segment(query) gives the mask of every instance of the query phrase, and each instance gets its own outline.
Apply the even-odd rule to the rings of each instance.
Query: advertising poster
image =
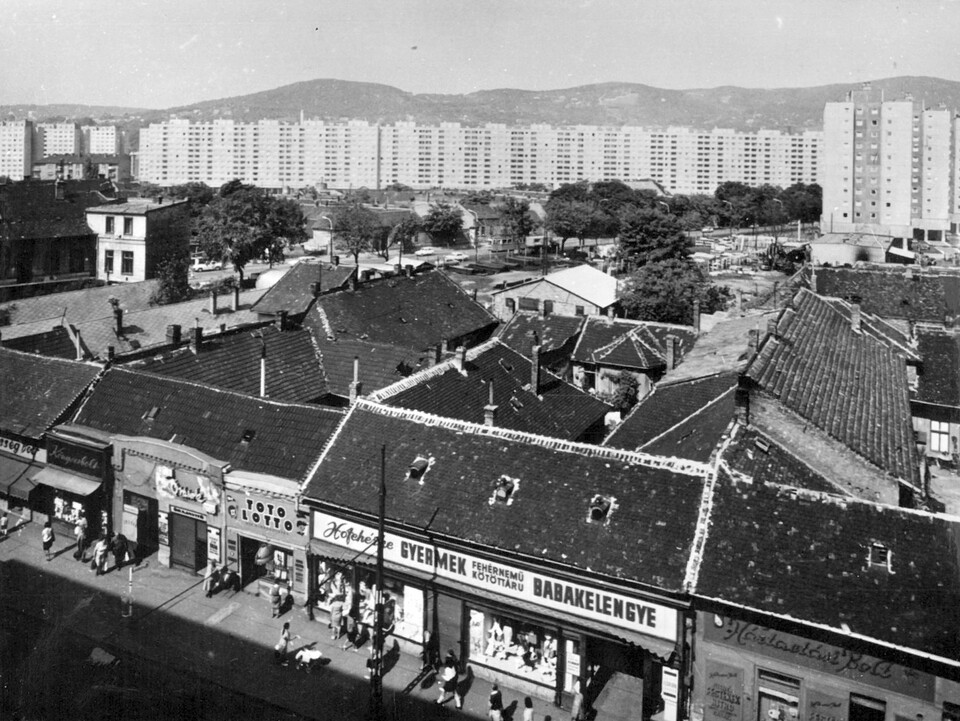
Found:
[[[743,721],[743,687],[744,673],[742,669],[715,662],[707,661],[706,668],[704,711],[704,721]]]

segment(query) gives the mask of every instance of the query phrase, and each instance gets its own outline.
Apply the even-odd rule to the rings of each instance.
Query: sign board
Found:
[[[46,450],[5,435],[0,434],[0,450],[15,456],[22,458],[36,461],[42,463],[46,463],[47,456]]]
[[[706,665],[706,676],[704,690],[704,721],[743,721],[743,688],[744,674],[742,669],[714,662],[707,660]]]
[[[384,558],[396,565],[431,574],[503,596],[506,603],[519,599],[547,609],[553,609],[591,620],[672,641],[676,640],[678,615],[675,609],[611,591],[550,576],[409,539],[387,532],[384,539]],[[313,537],[372,557],[376,556],[377,534],[374,528],[340,519],[314,510]]]
[[[47,462],[53,465],[100,479],[104,478],[104,474],[109,446],[89,446],[65,440],[49,433],[46,438],[47,454]]]

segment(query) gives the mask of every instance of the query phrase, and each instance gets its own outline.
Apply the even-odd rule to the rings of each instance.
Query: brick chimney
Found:
[[[232,290],[231,303],[231,309],[235,312],[240,309],[240,290],[239,286],[234,286]]]
[[[260,397],[267,397],[266,388],[266,370],[267,354],[266,345],[262,334],[260,334],[261,348],[260,373]]]
[[[693,300],[693,329],[696,334],[700,333],[701,320],[700,317],[700,304],[699,300]]]
[[[288,312],[285,310],[279,310],[277,314],[276,324],[277,328],[281,331],[286,331],[288,328]]]
[[[854,303],[856,304],[851,304],[851,324],[852,330],[856,333],[861,333],[861,305]]]
[[[665,346],[666,364],[666,368],[668,371],[676,368],[677,360],[677,337],[671,333],[666,336]]]
[[[55,200],[64,200],[64,182],[62,178],[58,177],[55,181]]]
[[[203,340],[203,329],[201,325],[197,322],[193,330],[193,349],[196,354],[200,353]]]
[[[441,342],[435,345],[432,350],[431,363],[430,362],[431,367],[438,365],[441,361],[443,353],[443,343]]]
[[[217,294],[215,289],[211,289],[210,296],[209,311],[212,316],[216,316],[217,312]]]
[[[314,298],[318,297],[319,293],[318,287],[318,283],[314,282],[309,284],[309,290],[310,296]]]
[[[123,336],[123,310],[118,307],[114,307],[115,327],[115,332],[117,336]]]
[[[361,393],[362,384],[359,380],[359,356],[354,356],[354,378],[349,387],[349,400],[351,405],[355,404]]]
[[[114,346],[110,345],[107,348],[107,360],[112,362],[115,357],[115,350]]]
[[[409,278],[413,276],[413,265],[411,264],[406,264],[404,268],[404,272],[405,276]]]
[[[179,345],[181,341],[181,326],[177,324],[172,324],[167,326],[166,333],[166,340],[169,345]]]
[[[454,359],[454,367],[460,372],[464,374],[466,373],[465,367],[466,349],[463,345],[456,348]]]
[[[350,277],[349,275],[348,286],[349,290],[356,291],[357,287],[357,279],[358,269],[355,268],[351,273]]]
[[[74,334],[74,340],[76,352],[76,360],[79,361],[83,360],[83,355],[82,342],[80,332],[78,328]]]
[[[495,426],[496,414],[498,407],[494,402],[494,387],[493,380],[490,380],[488,384],[489,391],[488,398],[488,403],[484,408],[484,424],[491,427]]]
[[[534,345],[531,351],[531,380],[530,385],[531,391],[538,396],[540,392],[541,368],[541,360],[540,356],[541,350],[541,345]]]

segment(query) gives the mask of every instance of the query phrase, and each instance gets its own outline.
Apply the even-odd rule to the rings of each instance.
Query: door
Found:
[[[170,523],[171,565],[186,568],[192,571],[198,571],[206,565],[207,523],[171,511],[169,518]]]
[[[449,650],[453,650],[463,665],[464,657],[466,649],[463,636],[463,604],[461,600],[442,593],[436,593],[437,648],[441,658],[445,657]]]

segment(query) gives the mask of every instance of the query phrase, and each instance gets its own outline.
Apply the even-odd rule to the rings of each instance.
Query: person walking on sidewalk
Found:
[[[87,520],[82,514],[78,519],[74,529],[74,533],[76,540],[76,550],[74,554],[75,559],[82,562],[87,543]]]
[[[116,535],[111,544],[110,548],[114,556],[115,562],[115,568],[118,570],[123,567],[128,551],[128,542],[125,536],[121,533]]]
[[[533,702],[531,697],[527,696],[524,700],[524,708],[523,712],[522,721],[534,721],[533,710]]]
[[[441,687],[441,693],[436,703],[441,705],[453,697],[457,709],[462,709],[463,700],[458,689],[459,674],[457,666],[457,660],[455,654],[450,650],[444,663],[443,669],[441,671],[439,683]]]
[[[270,597],[272,613],[272,618],[279,618],[281,614],[281,600],[279,584],[277,583],[273,583],[270,592]]]
[[[491,721],[502,721],[503,703],[502,695],[499,688],[498,684],[494,682],[489,698],[489,705],[488,716]]]
[[[214,559],[208,559],[208,563],[205,570],[204,574],[203,589],[207,598],[212,597],[213,588],[218,576],[217,563]]]
[[[291,640],[290,627],[290,623],[286,621],[283,625],[278,642],[275,647],[275,662],[279,665],[287,666],[286,656],[289,644]],[[301,638],[298,634],[292,638]]]
[[[106,535],[101,535],[94,547],[92,564],[93,566],[91,570],[94,570],[97,576],[105,574],[106,570],[107,557],[109,546],[109,542]]]
[[[333,596],[330,602],[329,609],[330,617],[331,639],[337,641],[341,635],[343,622],[344,598],[338,591],[337,595]]]
[[[50,521],[46,521],[41,532],[41,537],[42,547],[45,553],[47,562],[48,561],[52,560],[52,547],[55,536]]]
[[[3,511],[2,515],[0,515],[0,539],[6,539],[8,532],[8,515],[6,511]]]

